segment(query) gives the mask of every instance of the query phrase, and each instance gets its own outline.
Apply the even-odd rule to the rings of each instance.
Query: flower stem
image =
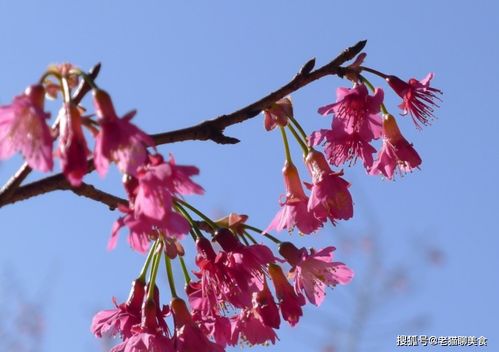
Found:
[[[68,72],[71,74],[73,74],[81,76],[89,86],[93,89],[98,89],[98,87],[94,80],[88,74],[84,72],[79,69],[72,69]]]
[[[176,292],[175,284],[173,276],[172,267],[170,258],[166,255],[163,257],[165,258],[165,262],[167,274],[167,276],[171,292],[172,298],[177,298],[178,296]]]
[[[292,133],[295,138],[299,144],[303,152],[305,158],[308,153],[308,149],[307,146],[303,140],[298,134],[294,127],[292,125],[288,124],[288,126],[287,126]]]
[[[273,241],[274,243],[279,244],[281,243],[281,241],[275,237],[257,228],[250,225],[244,224],[244,227],[248,229],[261,234],[267,238]]]
[[[143,266],[139,276],[138,279],[144,282],[145,282],[148,269],[151,261],[153,257],[155,251],[157,247],[159,240],[156,240],[152,246],[148,254],[145,262]]]
[[[247,238],[244,236],[244,234],[240,236],[236,236],[236,237],[240,237],[242,241],[243,241],[246,246],[249,246],[250,245]]]
[[[375,90],[375,88],[370,81],[365,78],[364,76],[360,75],[359,76],[364,83],[368,86],[370,90],[374,92]],[[388,112],[384,104],[385,103],[381,103],[381,110],[385,115],[389,113]]]
[[[288,116],[288,117],[298,130],[302,137],[305,142],[307,140],[307,136],[304,130],[300,124],[298,122],[293,116]]]
[[[250,239],[253,244],[257,244],[258,243],[254,238],[254,237],[250,235],[247,231],[244,231],[244,235]],[[243,237],[244,239],[244,236]]]
[[[384,79],[385,79],[389,76],[377,70],[367,67],[363,66],[359,66],[359,70],[360,68],[363,71],[369,72],[374,74]]]
[[[288,163],[292,163],[292,160],[289,145],[285,130],[283,127],[280,127],[280,129],[284,145],[286,159]]]
[[[199,230],[196,224],[188,212],[178,203],[174,203],[174,205],[177,211],[183,215],[186,220],[188,221],[191,227],[190,231],[191,237],[192,235],[194,242],[198,238],[202,238],[204,237],[200,231]]]
[[[154,294],[156,283],[156,279],[159,265],[161,258],[162,252],[161,248],[157,248],[156,248],[155,252],[157,252],[153,254],[153,263],[150,275],[149,285],[148,290],[147,299],[150,300],[154,299]],[[158,244],[159,247],[163,246],[161,245],[163,244]]]
[[[210,218],[196,208],[191,205],[188,203],[178,198],[175,198],[175,202],[178,203],[184,207],[185,207],[192,211],[200,217],[214,230],[218,229],[219,226],[213,222]]]
[[[181,266],[184,277],[187,284],[189,284],[191,280],[189,274],[184,260],[182,256],[178,256]]]
[[[61,86],[62,86],[62,77],[59,73],[59,72],[51,70],[47,70],[40,78],[38,83],[43,84],[46,79],[51,76],[55,77]]]

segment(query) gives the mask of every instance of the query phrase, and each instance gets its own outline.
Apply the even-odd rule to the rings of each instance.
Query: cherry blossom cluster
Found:
[[[143,268],[133,282],[129,298],[121,304],[113,299],[115,308],[98,312],[93,318],[91,329],[96,337],[110,336],[122,339],[111,352],[152,351],[224,351],[226,347],[243,343],[251,345],[275,343],[282,320],[293,327],[298,323],[307,302],[317,306],[323,302],[327,287],[349,284],[354,272],[343,263],[334,261],[332,246],[321,249],[298,248],[290,239],[281,240],[270,233],[297,229],[300,234],[313,234],[329,220],[332,224],[353,217],[353,202],[343,170],[333,168],[354,164],[360,157],[368,174],[392,179],[397,169],[401,174],[419,167],[421,159],[413,147],[402,135],[393,116],[383,104],[384,91],[373,86],[363,73],[368,72],[384,79],[403,100],[400,106],[403,115],[410,114],[418,128],[431,122],[441,91],[430,86],[431,74],[421,81],[413,79],[406,81],[361,65],[366,55],[361,53],[352,65],[342,68],[341,75],[352,82],[352,87],[338,88],[336,102],[319,108],[319,115],[333,115],[330,129],[323,129],[307,134],[294,115],[290,96],[279,99],[263,110],[266,131],[280,129],[285,153],[283,172],[286,193],[280,201],[281,208],[264,231],[249,224],[248,216],[232,213],[221,219],[212,219],[184,199],[188,196],[204,194],[204,188],[192,179],[200,173],[197,167],[177,164],[172,154],[167,160],[159,153],[152,138],[131,122],[135,110],[121,117],[116,113],[110,95],[87,74],[71,64],[52,66],[42,76],[39,83],[30,86],[9,105],[0,107],[0,158],[5,159],[19,151],[30,167],[41,172],[53,171],[54,158],[59,159],[63,174],[71,186],[77,188],[82,185],[84,176],[94,168],[103,178],[113,162],[123,175],[122,182],[127,199],[115,205],[122,214],[113,225],[108,248],[115,249],[121,229],[128,231],[128,242],[132,249],[147,255]],[[303,160],[311,182],[303,182],[293,161],[286,130],[290,132],[303,151]],[[94,115],[73,98],[74,90],[81,81],[91,87]],[[169,285],[170,297],[168,303],[160,300],[160,289],[156,283],[162,260]],[[60,94],[62,105],[52,127],[47,124],[51,114],[45,111],[45,99],[57,99]],[[195,269],[189,270],[184,262],[185,251],[182,243],[190,238],[195,242]],[[178,292],[172,268],[175,262],[182,268],[185,292]],[[383,141],[377,156],[372,142],[379,139]],[[87,141],[94,138],[94,145],[91,150]],[[270,241],[270,245],[263,244],[261,240]]]

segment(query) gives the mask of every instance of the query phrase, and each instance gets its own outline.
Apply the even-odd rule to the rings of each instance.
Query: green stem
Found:
[[[308,153],[308,148],[304,141],[302,139],[292,125],[288,124],[287,126],[290,130],[295,138],[299,144],[303,152],[305,158]]]
[[[192,211],[204,220],[213,230],[216,230],[220,227],[214,223],[210,218],[196,208],[191,205],[188,203],[178,198],[175,198],[175,202],[178,203]]]
[[[246,231],[244,231],[244,235],[250,239],[253,243],[253,244],[257,244],[258,242]],[[244,236],[243,237],[244,239]]]
[[[38,83],[43,84],[46,78],[47,78],[50,76],[54,76],[62,87],[62,76],[56,71],[48,70],[50,71],[46,71],[40,78]]]
[[[304,140],[306,141],[307,140],[307,136],[305,132],[301,126],[296,119],[292,116],[288,116],[288,117],[292,122],[298,130],[300,133],[303,139]]]
[[[181,266],[184,277],[187,284],[189,284],[191,280],[189,274],[184,260],[182,256],[178,256]]]
[[[89,86],[93,89],[99,89],[97,85],[93,79],[88,74],[84,72],[79,69],[72,69],[71,71],[70,69],[70,74],[75,74],[81,76]]]
[[[376,91],[375,90],[375,88],[369,80],[367,80],[364,76],[360,75],[359,76],[363,82],[367,85],[372,92]],[[381,105],[381,110],[384,115],[388,114],[388,112],[384,104],[382,102]]]
[[[284,145],[286,159],[288,163],[292,163],[291,155],[288,141],[285,130],[283,127],[280,127],[280,129]]]
[[[194,221],[190,215],[180,204],[176,203],[174,203],[174,205],[178,212],[182,214],[187,220],[191,226],[190,232],[195,242],[198,238],[202,238],[204,237]]]
[[[274,243],[279,244],[281,243],[281,241],[275,237],[257,228],[250,225],[244,224],[244,227],[248,229],[261,234],[274,242]]]
[[[176,292],[174,279],[173,276],[172,267],[170,258],[166,255],[165,256],[165,262],[168,280],[171,292],[172,298],[177,298],[178,296]]]
[[[360,69],[363,71],[369,72],[374,74],[384,79],[388,78],[388,75],[385,74],[377,70],[367,67],[363,66],[359,66],[359,70]]]
[[[138,279],[144,282],[145,282],[148,269],[151,261],[153,257],[155,251],[157,247],[159,240],[156,240],[152,246],[148,254],[145,262],[143,266],[139,276]]]
[[[241,236],[237,236],[237,235],[235,236],[239,238],[240,237],[242,241],[243,241],[246,246],[249,246],[250,245],[248,241],[244,235],[243,233]]]
[[[157,250],[155,254],[154,252],[153,259],[153,263],[150,276],[148,292],[147,299],[150,300],[154,299],[154,292],[156,284],[156,279],[159,265],[162,253],[162,250]],[[158,246],[160,246],[159,243]]]

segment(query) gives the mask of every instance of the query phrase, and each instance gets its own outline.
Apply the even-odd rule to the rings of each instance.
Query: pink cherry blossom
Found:
[[[138,329],[132,336],[121,343],[113,347],[109,352],[176,352],[172,345],[172,341],[168,338],[160,334],[154,332],[150,332],[145,329],[141,329],[140,326]]]
[[[170,154],[170,159],[166,163],[171,169],[171,181],[169,186],[172,192],[181,195],[190,195],[195,194],[200,195],[204,194],[204,189],[198,184],[192,181],[191,177],[199,174],[199,170],[197,167],[189,165],[177,165],[174,158],[172,154]]]
[[[369,96],[367,88],[364,84],[355,84],[353,88],[347,88],[341,87],[337,89],[337,99],[335,103],[324,106],[318,109],[319,114],[325,115],[333,113],[335,119],[341,120],[345,132],[349,134],[356,133],[364,137],[367,142],[373,139],[379,138],[380,132],[379,127],[381,123],[381,118],[379,114],[381,105],[383,101],[384,94],[382,89],[377,88],[373,96]]]
[[[410,114],[414,122],[419,130],[421,127],[420,123],[427,126],[433,118],[434,107],[438,107],[436,101],[441,99],[437,96],[443,94],[441,90],[431,87],[430,86],[430,82],[433,77],[433,73],[429,73],[425,78],[420,81],[413,78],[406,82],[400,79],[399,77],[391,75],[386,77],[386,80],[390,86],[403,100],[399,106],[401,109],[403,115]]]
[[[153,299],[147,299],[144,303],[141,310],[141,322],[133,327],[132,328],[132,334],[130,337],[126,337],[123,342],[112,348],[109,352],[174,352],[173,344],[171,339],[164,335],[165,331],[162,325],[166,326],[163,319],[162,313],[159,309],[158,303]]]
[[[281,204],[281,208],[265,231],[269,232],[272,230],[281,231],[286,228],[290,233],[296,226],[302,234],[309,234],[315,231],[322,226],[322,221],[316,218],[311,211],[308,210],[308,198],[305,194],[296,167],[291,163],[286,162],[283,170],[283,174],[287,192],[285,201]]]
[[[116,309],[99,311],[93,318],[91,328],[93,334],[98,337],[109,336],[114,336],[119,334],[124,338],[128,338],[132,336],[131,328],[135,325],[141,322],[141,307],[144,296],[145,288],[145,284],[140,280],[135,280],[132,284],[132,288],[128,300],[124,303],[118,305],[113,297],[113,299]]]
[[[293,109],[290,97],[285,97],[272,104],[270,108],[264,110],[264,126],[267,131],[270,131],[277,127],[277,126],[284,127],[288,124],[288,118],[293,116]]]
[[[198,325],[194,321],[184,301],[178,298],[174,298],[170,304],[175,326],[174,346],[176,352],[192,352],[196,351],[217,352],[223,352],[224,348],[220,345],[214,342],[210,341],[206,335]]]
[[[57,153],[61,160],[61,166],[64,174],[72,186],[77,187],[81,185],[83,177],[88,171],[87,159],[89,152],[85,138],[83,134],[82,127],[81,115],[78,107],[72,103],[65,103],[59,113],[60,125],[60,141]]]
[[[129,231],[128,241],[132,249],[144,254],[149,248],[151,240],[155,240],[159,234],[165,235],[171,237],[181,239],[189,231],[190,226],[183,216],[171,210],[165,213],[163,218],[158,220],[141,214],[137,214],[130,208],[119,204],[118,209],[126,215],[120,218],[113,224],[111,237],[108,243],[108,249],[111,250],[115,248],[117,243],[119,232],[123,227],[128,227]]]
[[[213,339],[216,343],[225,348],[228,345],[235,345],[236,343],[231,340],[231,320],[227,317],[216,314],[209,316],[203,316],[197,312],[193,310],[193,318],[195,322],[199,325],[202,330],[208,337]]]
[[[348,189],[350,184],[341,177],[343,174],[342,172],[336,173],[331,170],[323,154],[312,149],[307,156],[305,162],[313,180],[313,184],[307,184],[311,192],[308,204],[308,209],[312,211],[316,217],[322,220],[329,218],[333,225],[337,219],[350,219],[353,215],[353,204],[351,195]]]
[[[274,345],[278,338],[273,328],[268,326],[263,322],[262,318],[255,309],[250,308],[246,308],[240,312],[240,314],[231,318],[232,330],[232,344],[236,344],[239,339],[243,341],[251,346],[256,345],[264,345],[270,342]]]
[[[264,344],[269,341],[275,343],[277,336],[274,330],[279,328],[280,322],[279,310],[269,289],[265,282],[261,290],[253,293],[252,302],[252,306],[244,309],[238,315],[231,318],[232,328],[232,343],[235,344],[240,338],[251,345]]]
[[[143,165],[147,158],[147,147],[154,145],[153,139],[129,121],[135,116],[135,111],[127,113],[123,118],[119,118],[116,113],[110,97],[107,92],[100,90],[93,90],[94,102],[96,113],[99,118],[100,129],[96,137],[95,154],[94,160],[97,171],[103,176],[105,175],[110,161],[116,162],[121,172],[132,175],[136,175],[137,168]]]
[[[284,275],[280,266],[274,264],[270,264],[268,270],[274,284],[276,295],[283,318],[292,326],[294,326],[298,323],[299,319],[303,314],[302,308],[300,308],[306,304],[304,296],[300,293],[297,294]]]
[[[381,174],[387,178],[392,180],[397,167],[401,174],[408,172],[415,168],[419,167],[422,161],[420,157],[413,147],[402,135],[393,116],[391,115],[386,115],[383,122],[383,131],[384,135],[382,148],[376,161],[370,171],[370,174],[377,175]]]
[[[309,301],[318,307],[324,299],[326,286],[333,287],[339,284],[348,284],[352,279],[353,275],[353,271],[344,264],[339,262],[332,262],[334,247],[327,247],[318,251],[311,248],[310,253],[304,248],[299,249],[289,242],[280,244],[279,251],[292,267],[289,274],[290,278],[294,281],[295,292],[298,294],[303,292]]]
[[[348,134],[345,130],[345,126],[343,121],[335,118],[332,124],[332,129],[322,129],[314,132],[309,136],[308,141],[311,146],[315,146],[324,143],[324,151],[329,162],[333,165],[340,166],[349,161],[353,165],[359,157],[363,161],[363,165],[367,169],[373,164],[373,158],[372,154],[377,151],[369,142],[372,138],[373,134],[369,132],[365,135],[354,131]],[[373,122],[371,130],[377,130],[378,126]],[[366,133],[367,130],[365,129],[360,132]]]
[[[266,326],[278,329],[280,325],[280,321],[279,310],[269,289],[265,279],[263,287],[260,291],[253,293],[253,298],[252,300],[254,313],[259,316],[261,320]]]
[[[32,85],[26,89],[25,93],[14,98],[13,102],[9,105],[0,107],[0,159],[5,159],[11,157],[17,150],[21,153],[30,167],[43,172],[51,171],[53,167],[53,162],[52,147],[53,141],[49,127],[46,122],[50,115],[44,111],[44,99],[45,89],[40,85]]]

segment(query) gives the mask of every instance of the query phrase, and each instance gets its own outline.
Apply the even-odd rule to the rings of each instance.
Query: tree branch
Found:
[[[188,140],[211,140],[217,143],[224,144],[234,144],[240,141],[236,138],[230,137],[224,135],[224,131],[226,127],[245,121],[258,115],[263,110],[278,100],[327,75],[343,74],[341,65],[355,57],[364,47],[367,41],[359,41],[357,44],[344,50],[342,53],[329,63],[316,70],[311,71],[315,63],[314,59],[308,61],[291,81],[282,87],[257,101],[239,110],[227,115],[221,115],[214,119],[205,121],[192,127],[151,135],[157,145]]]
[[[227,115],[222,115],[210,120],[205,121],[193,126],[168,132],[151,135],[156,145],[192,140],[211,140],[220,144],[234,144],[240,141],[236,138],[224,135],[225,128],[255,117],[263,110],[276,101],[327,75],[337,75],[341,77],[347,71],[341,65],[355,57],[364,47],[367,41],[360,41],[353,46],[346,49],[329,63],[313,71],[315,63],[314,59],[309,60],[301,69],[292,80],[280,88],[257,101]],[[0,194],[0,207],[53,191],[72,189],[63,174],[58,174],[39,180],[18,188],[8,198]],[[93,159],[89,159],[87,173],[94,170]],[[90,195],[80,191],[81,195],[94,199]]]
[[[104,204],[108,206],[110,210],[114,210],[120,205],[128,205],[128,201],[124,199],[98,189],[92,185],[84,183],[79,187],[75,188],[69,187],[64,189],[69,190],[78,195],[85,197],[96,201]]]

